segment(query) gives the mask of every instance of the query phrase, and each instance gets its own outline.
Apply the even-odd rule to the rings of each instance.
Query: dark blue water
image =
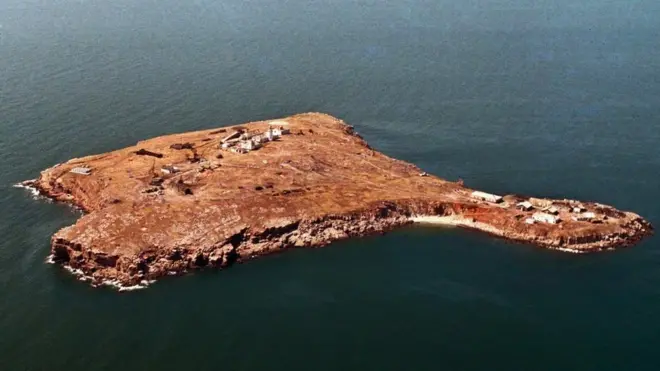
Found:
[[[45,261],[51,234],[80,216],[67,207],[32,199],[28,193],[10,186],[56,163],[74,157],[116,149],[156,135],[207,128],[310,111],[324,111],[349,121],[378,150],[421,166],[426,171],[485,190],[593,200],[636,211],[660,226],[660,3],[655,0],[410,0],[348,1],[0,0],[0,370],[439,370],[656,370],[660,368],[660,240],[654,237],[627,251],[579,256],[508,243],[460,230],[414,227],[379,237],[347,241],[322,249],[293,251],[224,270],[160,281],[149,289],[128,294],[91,288]]]

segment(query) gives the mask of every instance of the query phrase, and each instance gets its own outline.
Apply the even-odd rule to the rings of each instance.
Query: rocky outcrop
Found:
[[[80,270],[90,277],[92,284],[101,285],[105,282],[114,282],[119,281],[122,285],[131,286],[147,280],[153,280],[169,275],[177,275],[193,270],[208,268],[222,268],[260,256],[278,252],[288,248],[311,247],[322,247],[334,241],[353,237],[385,233],[401,225],[410,224],[410,210],[402,210],[389,203],[355,213],[344,215],[334,215],[308,220],[298,220],[258,230],[245,228],[214,244],[207,246],[164,248],[156,246],[131,258],[89,250],[83,245],[54,236],[52,243],[53,261]]]

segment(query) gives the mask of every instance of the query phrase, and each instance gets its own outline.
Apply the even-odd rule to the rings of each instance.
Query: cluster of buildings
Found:
[[[524,211],[530,211],[536,208],[540,210],[531,215],[533,216],[525,221],[529,224],[533,224],[537,222],[552,224],[558,224],[562,219],[559,217],[560,209],[552,204],[552,201],[546,200],[542,200],[547,203],[543,205],[534,204],[533,202],[527,201],[521,202],[517,204],[518,208]],[[593,212],[588,212],[586,208],[581,204],[577,204],[564,209],[564,211],[571,213],[571,220],[576,221],[582,221],[594,223],[602,223],[602,220]]]
[[[559,215],[561,210],[571,213],[571,219],[575,221],[583,221],[595,223],[602,223],[602,220],[593,212],[588,212],[586,208],[581,204],[572,204],[569,208],[563,207],[561,208],[553,204],[553,201],[545,199],[531,198],[527,200],[516,203],[516,209],[528,212],[535,211],[530,217],[525,219],[526,224],[544,223],[549,224],[559,224],[562,220]],[[497,195],[479,191],[474,191],[471,195],[472,199],[498,204],[504,201],[503,197]]]
[[[222,149],[227,149],[236,153],[246,153],[260,148],[264,143],[276,140],[283,135],[290,134],[290,129],[286,127],[286,122],[270,122],[268,130],[262,133],[252,133],[245,131],[236,131],[223,138],[220,145]]]

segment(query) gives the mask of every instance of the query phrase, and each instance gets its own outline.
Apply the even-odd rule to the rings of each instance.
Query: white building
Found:
[[[517,204],[517,207],[521,210],[525,211],[529,211],[533,209],[534,208],[532,204],[528,201],[524,201]]]
[[[161,168],[161,172],[164,174],[172,174],[176,173],[180,171],[180,169],[174,166],[170,165],[166,165]]]
[[[556,224],[560,222],[562,220],[557,216],[553,215],[543,212],[537,212],[532,215],[532,217],[535,221],[545,223],[552,224]]]
[[[596,214],[592,212],[583,212],[585,213],[581,213],[572,217],[573,220],[578,221],[591,221],[595,219],[596,218]]]
[[[82,175],[90,175],[91,173],[91,169],[87,167],[75,167],[70,170],[71,173]]]
[[[572,211],[575,213],[581,213],[586,211],[586,207],[585,209],[584,206],[580,205],[576,205],[578,206],[573,207]]]
[[[271,126],[266,133],[267,137],[268,136],[269,140],[273,140],[290,133],[290,129],[283,127],[275,127]]]
[[[541,209],[546,209],[552,206],[553,202],[551,200],[545,199],[530,197],[528,201],[535,207]]]
[[[256,143],[255,141],[251,140],[246,140],[248,141],[243,141],[239,143],[239,147],[247,151],[251,151],[257,149],[261,147],[260,143]]]
[[[503,198],[500,196],[483,192],[479,191],[474,191],[471,195],[472,197],[476,199],[494,203],[497,203],[502,202]]]
[[[275,138],[275,136],[274,136],[271,128],[264,133],[265,138],[269,141],[273,141]]]
[[[278,136],[290,134],[290,127],[288,122],[283,120],[275,120],[277,121],[273,121],[269,122],[269,127],[274,130],[277,135]]]
[[[221,148],[223,149],[227,149],[237,144],[241,140],[238,138],[235,138],[227,140],[223,142],[222,143]]]
[[[546,210],[550,214],[554,215],[558,215],[559,214],[559,210],[556,206],[552,206]]]
[[[265,143],[269,141],[270,140],[265,132],[264,134],[256,135],[251,139],[257,143]]]

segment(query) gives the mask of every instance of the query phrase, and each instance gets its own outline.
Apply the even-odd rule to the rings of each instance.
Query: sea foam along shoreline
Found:
[[[45,199],[49,201],[52,201],[52,199],[42,195],[38,189],[34,186],[33,186],[29,184],[33,184],[34,180],[28,180],[30,181],[26,181],[14,184],[13,187],[16,188],[24,189],[28,191],[29,191],[32,196],[33,199]]]
[[[115,280],[104,280],[97,284],[93,284],[92,287],[98,287],[103,286],[112,287],[116,289],[120,292],[132,291],[144,289],[146,288],[155,282],[154,280],[142,280],[140,284],[128,286],[122,285],[119,281]],[[66,264],[62,264],[62,269],[63,268],[70,273],[78,280],[84,282],[88,281],[92,281],[92,277],[86,274],[80,269],[74,268]],[[57,263],[54,258],[53,254],[49,254],[45,261],[48,264],[55,264]]]

